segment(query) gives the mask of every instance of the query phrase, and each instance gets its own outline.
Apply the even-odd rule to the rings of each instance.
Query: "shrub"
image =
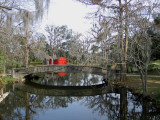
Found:
[[[16,79],[9,76],[5,76],[4,79],[4,81],[9,82],[17,80]]]
[[[152,61],[149,65],[149,70],[158,70],[156,69],[160,70],[160,60],[155,60],[157,61]]]
[[[0,85],[2,85],[6,83],[4,79],[5,78],[0,77]]]
[[[38,65],[42,65],[44,63],[41,61],[39,62],[30,62],[30,65],[34,66]]]

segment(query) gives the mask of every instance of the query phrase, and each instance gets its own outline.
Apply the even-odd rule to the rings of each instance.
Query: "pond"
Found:
[[[5,120],[67,120],[127,120],[160,120],[160,111],[156,107],[152,101],[144,100],[139,97],[135,96],[129,91],[123,87],[112,85],[110,81],[104,82],[104,79],[107,79],[106,76],[88,73],[79,72],[67,73],[39,73],[30,75],[26,77],[26,81],[21,83],[9,84],[3,87],[3,93],[9,92],[8,96],[0,103],[0,119]]]

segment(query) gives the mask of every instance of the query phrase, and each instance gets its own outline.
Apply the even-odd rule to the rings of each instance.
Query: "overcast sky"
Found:
[[[67,25],[69,29],[71,29],[76,32],[85,33],[91,26],[91,20],[86,19],[84,18],[88,15],[86,14],[89,13],[93,12],[95,7],[91,6],[87,6],[81,3],[76,1],[77,0],[51,0],[50,6],[49,8],[48,17],[46,14],[44,17],[41,27],[45,28],[43,27],[46,25],[56,25],[60,26],[63,25]]]

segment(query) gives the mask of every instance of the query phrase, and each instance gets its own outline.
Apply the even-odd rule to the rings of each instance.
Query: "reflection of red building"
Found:
[[[47,72],[47,74],[53,76],[55,74],[59,76],[63,77],[68,74],[65,72],[53,72],[55,73],[51,72]]]
[[[62,77],[63,77],[68,73],[64,72],[56,72],[58,73],[53,73],[58,75]]]

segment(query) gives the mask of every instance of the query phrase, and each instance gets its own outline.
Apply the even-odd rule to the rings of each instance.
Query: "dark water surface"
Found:
[[[88,73],[84,73],[78,72],[80,73],[41,73],[34,75],[27,76],[28,80],[24,83],[9,84],[4,87],[4,93],[9,91],[9,95],[0,103],[0,119],[5,120],[160,120],[160,111],[156,107],[152,101],[143,100],[135,96],[130,92],[124,88],[117,86],[112,85],[108,80],[105,84],[103,79],[108,79],[101,75],[97,75]]]

